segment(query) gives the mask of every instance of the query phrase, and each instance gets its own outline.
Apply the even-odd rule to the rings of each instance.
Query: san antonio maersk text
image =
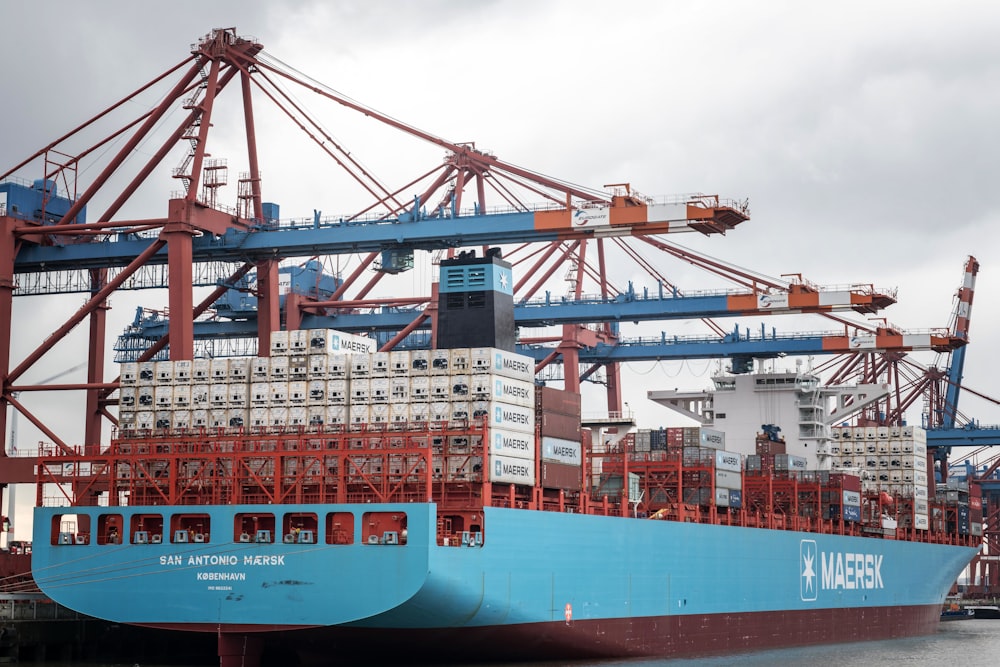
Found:
[[[285,566],[285,555],[246,555],[241,558],[235,555],[190,555],[185,558],[183,555],[169,555],[158,558],[160,565],[212,566],[221,565],[276,566]]]

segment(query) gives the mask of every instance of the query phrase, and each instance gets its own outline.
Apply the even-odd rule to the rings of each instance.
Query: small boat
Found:
[[[965,608],[972,612],[975,618],[980,619],[1000,619],[1000,607],[993,605],[984,605],[980,606],[970,606]]]

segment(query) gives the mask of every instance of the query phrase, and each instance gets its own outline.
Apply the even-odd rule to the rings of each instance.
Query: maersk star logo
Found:
[[[509,276],[507,272],[502,270],[498,272],[498,277],[500,288],[507,291],[509,283]]]
[[[501,451],[503,447],[503,441],[501,433],[496,433],[494,443],[495,441],[495,451]]]
[[[800,596],[802,601],[813,601],[817,599],[818,578],[817,571],[818,566],[817,553],[817,546],[815,540],[801,540],[800,545]]]

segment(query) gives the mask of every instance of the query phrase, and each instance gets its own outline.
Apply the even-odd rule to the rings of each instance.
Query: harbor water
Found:
[[[916,667],[940,667],[951,664],[967,667],[992,667],[998,664],[1000,653],[1000,620],[971,619],[942,623],[935,634],[922,637],[774,650],[710,658],[677,660],[647,659],[531,663],[493,663],[459,666],[464,667],[770,667],[777,665],[784,667],[813,667],[817,665],[832,665],[838,667],[872,667],[880,665],[906,665]],[[180,667],[171,664],[165,655],[163,663],[94,663],[110,667]],[[381,663],[369,659],[361,663],[348,663],[336,658],[329,666],[375,667]],[[34,664],[43,667],[84,667],[81,663],[47,662]]]

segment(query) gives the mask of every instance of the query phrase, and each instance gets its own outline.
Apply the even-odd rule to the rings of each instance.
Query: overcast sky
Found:
[[[966,257],[975,254],[982,266],[975,302],[965,384],[986,395],[997,396],[995,351],[1000,345],[1000,203],[996,194],[1000,148],[1000,4],[993,2],[599,2],[586,0],[370,2],[91,2],[54,0],[44,3],[0,3],[4,39],[2,159],[5,169],[186,57],[192,43],[216,26],[259,38],[267,53],[356,100],[453,141],[470,141],[510,162],[590,188],[623,181],[650,195],[703,192],[750,200],[753,219],[724,237],[677,239],[716,257],[773,276],[800,273],[818,285],[865,283],[898,290],[899,302],[883,315],[908,330],[947,326]],[[283,182],[282,215],[300,216],[353,211],[335,188],[316,188],[312,165],[264,161],[265,184]],[[714,365],[636,363],[624,397],[636,408],[649,388],[703,388]],[[666,275],[688,291],[716,285],[684,266],[664,265]],[[1000,409],[967,396],[962,410],[986,423],[1000,423]],[[132,318],[133,295],[113,299],[112,337]],[[386,144],[379,154],[360,157],[376,163],[411,165],[406,149]],[[135,217],[154,217],[165,213],[166,192],[136,204]],[[264,121],[258,129],[261,148],[288,140],[286,132]],[[32,380],[71,367],[66,354],[46,361]],[[15,360],[38,338],[15,340]],[[218,122],[217,132],[237,138],[241,129]],[[166,296],[144,292],[151,307],[165,306]],[[684,335],[688,325],[666,323],[657,327]],[[81,299],[67,296],[62,302],[71,311]],[[413,160],[413,174],[434,165]],[[649,419],[665,421],[667,413],[655,409]],[[832,323],[816,322],[812,329],[833,329]],[[287,183],[300,177],[301,191]]]

